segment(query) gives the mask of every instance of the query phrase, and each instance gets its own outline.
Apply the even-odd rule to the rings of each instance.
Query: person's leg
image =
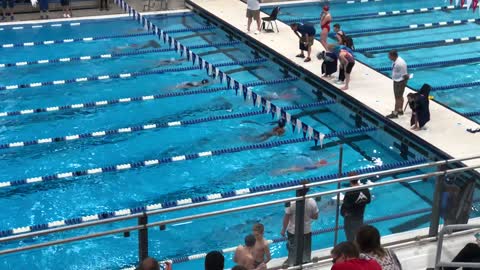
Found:
[[[345,70],[345,86],[340,89],[344,90],[348,90],[349,88],[350,77],[350,73]]]
[[[258,11],[260,10],[256,11],[256,15],[255,19],[257,24],[257,31],[260,32],[261,30],[261,24],[260,11]]]
[[[352,232],[352,218],[350,217],[344,217],[344,230],[347,242],[348,241],[352,241],[354,240],[354,236]]]
[[[322,45],[327,52],[328,49],[328,45],[327,40],[328,34],[328,30],[329,29],[326,28],[322,29],[320,42],[321,42]]]
[[[304,234],[304,244],[303,259],[303,263],[307,263],[311,261],[311,245],[312,233],[307,233],[309,234]]]
[[[251,10],[247,9],[246,15],[247,19],[247,32],[251,32],[250,31],[251,24],[253,19],[252,12]]]
[[[296,253],[295,255],[296,248],[295,243],[295,239],[294,235],[288,232],[287,233],[287,243],[288,257],[287,261],[288,265],[293,265],[295,261]]]

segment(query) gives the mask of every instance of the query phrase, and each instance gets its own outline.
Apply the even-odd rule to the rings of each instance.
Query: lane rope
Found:
[[[474,36],[470,37],[454,38],[450,39],[438,40],[422,42],[417,42],[402,44],[386,45],[371,47],[363,48],[359,48],[354,51],[356,52],[361,52],[376,51],[396,48],[397,49],[413,47],[417,47],[437,45],[446,45],[457,44],[465,42],[479,41],[480,40],[480,36]]]
[[[335,21],[348,21],[358,19],[369,18],[400,15],[422,13],[434,11],[460,9],[452,5],[449,6],[441,6],[424,8],[412,9],[402,10],[386,11],[367,13],[360,14],[356,14],[341,16],[335,16]],[[304,22],[318,21],[320,17],[308,17],[306,18],[290,19],[284,20],[280,20],[285,23]]]
[[[137,168],[155,166],[169,163],[221,155],[234,153],[253,150],[273,148],[284,145],[306,142],[312,140],[309,138],[296,138],[290,139],[241,146],[222,149],[182,155],[171,157],[162,158],[112,165],[104,167],[93,168],[84,170],[59,173],[45,176],[31,177],[12,181],[0,182],[0,188],[13,187],[43,182],[47,182],[64,179],[76,179],[81,176],[113,172],[124,171]],[[324,138],[328,138],[356,134],[363,134],[367,132],[377,130],[373,127],[368,127],[342,131],[337,131],[326,134]],[[155,128],[155,125],[143,126],[144,130]],[[67,140],[76,140],[80,138],[77,136],[67,137]]]
[[[124,38],[148,36],[153,34],[148,32],[147,33],[125,34],[119,35],[101,36],[93,37],[75,38],[59,40],[51,40],[31,42],[3,44],[0,47],[5,48],[32,47],[31,46],[47,45],[67,43],[86,42],[109,39]],[[187,28],[167,30],[164,32],[172,34],[174,33],[208,31],[217,28],[213,26],[202,26],[204,27],[191,28]]]
[[[93,101],[67,105],[54,106],[32,109],[26,109],[15,111],[0,112],[0,117],[14,116],[50,112],[88,108],[100,107],[104,107],[108,105],[125,104],[133,102],[140,102],[168,98],[192,95],[213,93],[227,90],[231,90],[231,87],[226,86],[212,88],[184,91],[175,91],[167,93],[145,96],[128,97],[109,100]],[[248,87],[279,84],[299,80],[295,77],[290,77],[290,78],[262,81],[249,82],[245,84]]]
[[[122,57],[126,56],[139,55],[153,53],[158,53],[175,51],[175,48],[163,48],[159,49],[155,49],[141,50],[131,52],[119,53],[107,53],[99,55],[94,55],[90,56],[88,55],[77,57],[64,57],[53,59],[46,59],[31,61],[21,61],[13,63],[0,64],[0,68],[21,66],[30,65],[43,64],[58,63],[69,62],[86,61],[98,59],[106,59]],[[223,42],[207,44],[195,45],[190,47],[196,49],[214,47],[221,47],[239,44],[241,41],[230,41],[228,42]]]
[[[190,66],[188,67],[183,67],[162,69],[150,70],[152,71],[137,72],[114,74],[101,75],[97,76],[75,78],[71,79],[50,81],[42,82],[38,82],[23,84],[17,84],[4,86],[0,86],[0,90],[13,90],[18,89],[33,88],[51,85],[59,85],[76,83],[80,83],[90,81],[94,81],[114,79],[123,79],[163,73],[178,72],[196,70],[203,68],[200,66]],[[248,64],[261,63],[267,61],[267,60],[263,58],[253,59],[238,61],[225,62],[216,64],[216,66],[222,66],[243,65]]]
[[[293,180],[279,183],[262,185],[254,187],[240,189],[196,197],[163,202],[164,203],[157,203],[125,209],[100,213],[79,217],[28,226],[21,227],[10,229],[0,231],[0,238],[31,232],[45,230],[51,228],[61,227],[69,225],[84,223],[91,221],[110,219],[110,218],[124,216],[161,209],[172,208],[179,206],[190,204],[194,204],[202,202],[234,197],[242,195],[294,186],[306,180],[313,183],[339,178],[338,172],[337,173],[302,179]],[[408,166],[421,164],[428,161],[424,158],[407,161],[402,161],[371,167],[358,169],[342,173],[344,177],[351,173],[364,174]]]

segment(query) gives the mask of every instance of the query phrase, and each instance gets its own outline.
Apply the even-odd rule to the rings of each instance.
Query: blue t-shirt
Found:
[[[298,27],[297,31],[303,36],[308,34],[310,36],[314,36],[316,32],[316,31],[313,25],[311,24],[300,24]]]

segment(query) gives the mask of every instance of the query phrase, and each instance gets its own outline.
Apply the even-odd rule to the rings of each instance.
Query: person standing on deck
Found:
[[[254,34],[259,34],[260,32],[261,27],[260,12],[260,1],[258,0],[247,0],[247,11],[246,16],[248,20],[247,23],[247,32],[250,32],[250,27],[253,20],[254,18],[257,24],[257,30],[255,30]]]
[[[388,55],[389,59],[393,62],[392,67],[392,73],[393,87],[395,99],[395,103],[394,110],[388,115],[386,117],[391,119],[398,118],[399,115],[403,115],[403,109],[404,100],[403,96],[409,77],[407,70],[407,65],[405,61],[399,56],[397,50],[391,50]]]
[[[320,21],[321,31],[320,42],[326,51],[328,46],[327,40],[328,34],[330,31],[330,23],[332,22],[332,18],[330,13],[329,12],[329,6],[325,5],[322,12],[320,16]]]
[[[314,43],[315,35],[316,31],[313,25],[311,24],[306,24],[294,23],[290,25],[290,26],[299,39],[299,46],[301,53],[295,56],[301,58],[305,58],[304,63],[305,62],[310,62],[311,60],[310,56],[311,54],[311,49]],[[307,57],[306,59],[303,51],[307,51]]]

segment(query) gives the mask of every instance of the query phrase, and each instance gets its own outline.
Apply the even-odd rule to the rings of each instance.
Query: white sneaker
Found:
[[[65,14],[63,14],[63,17],[66,18],[68,16]]]
[[[70,14],[67,14],[67,18],[71,18]]]
[[[337,80],[333,82],[336,83],[334,84],[340,85],[344,84],[344,81],[338,80]]]
[[[257,29],[254,33],[256,35],[258,35],[260,33]]]

